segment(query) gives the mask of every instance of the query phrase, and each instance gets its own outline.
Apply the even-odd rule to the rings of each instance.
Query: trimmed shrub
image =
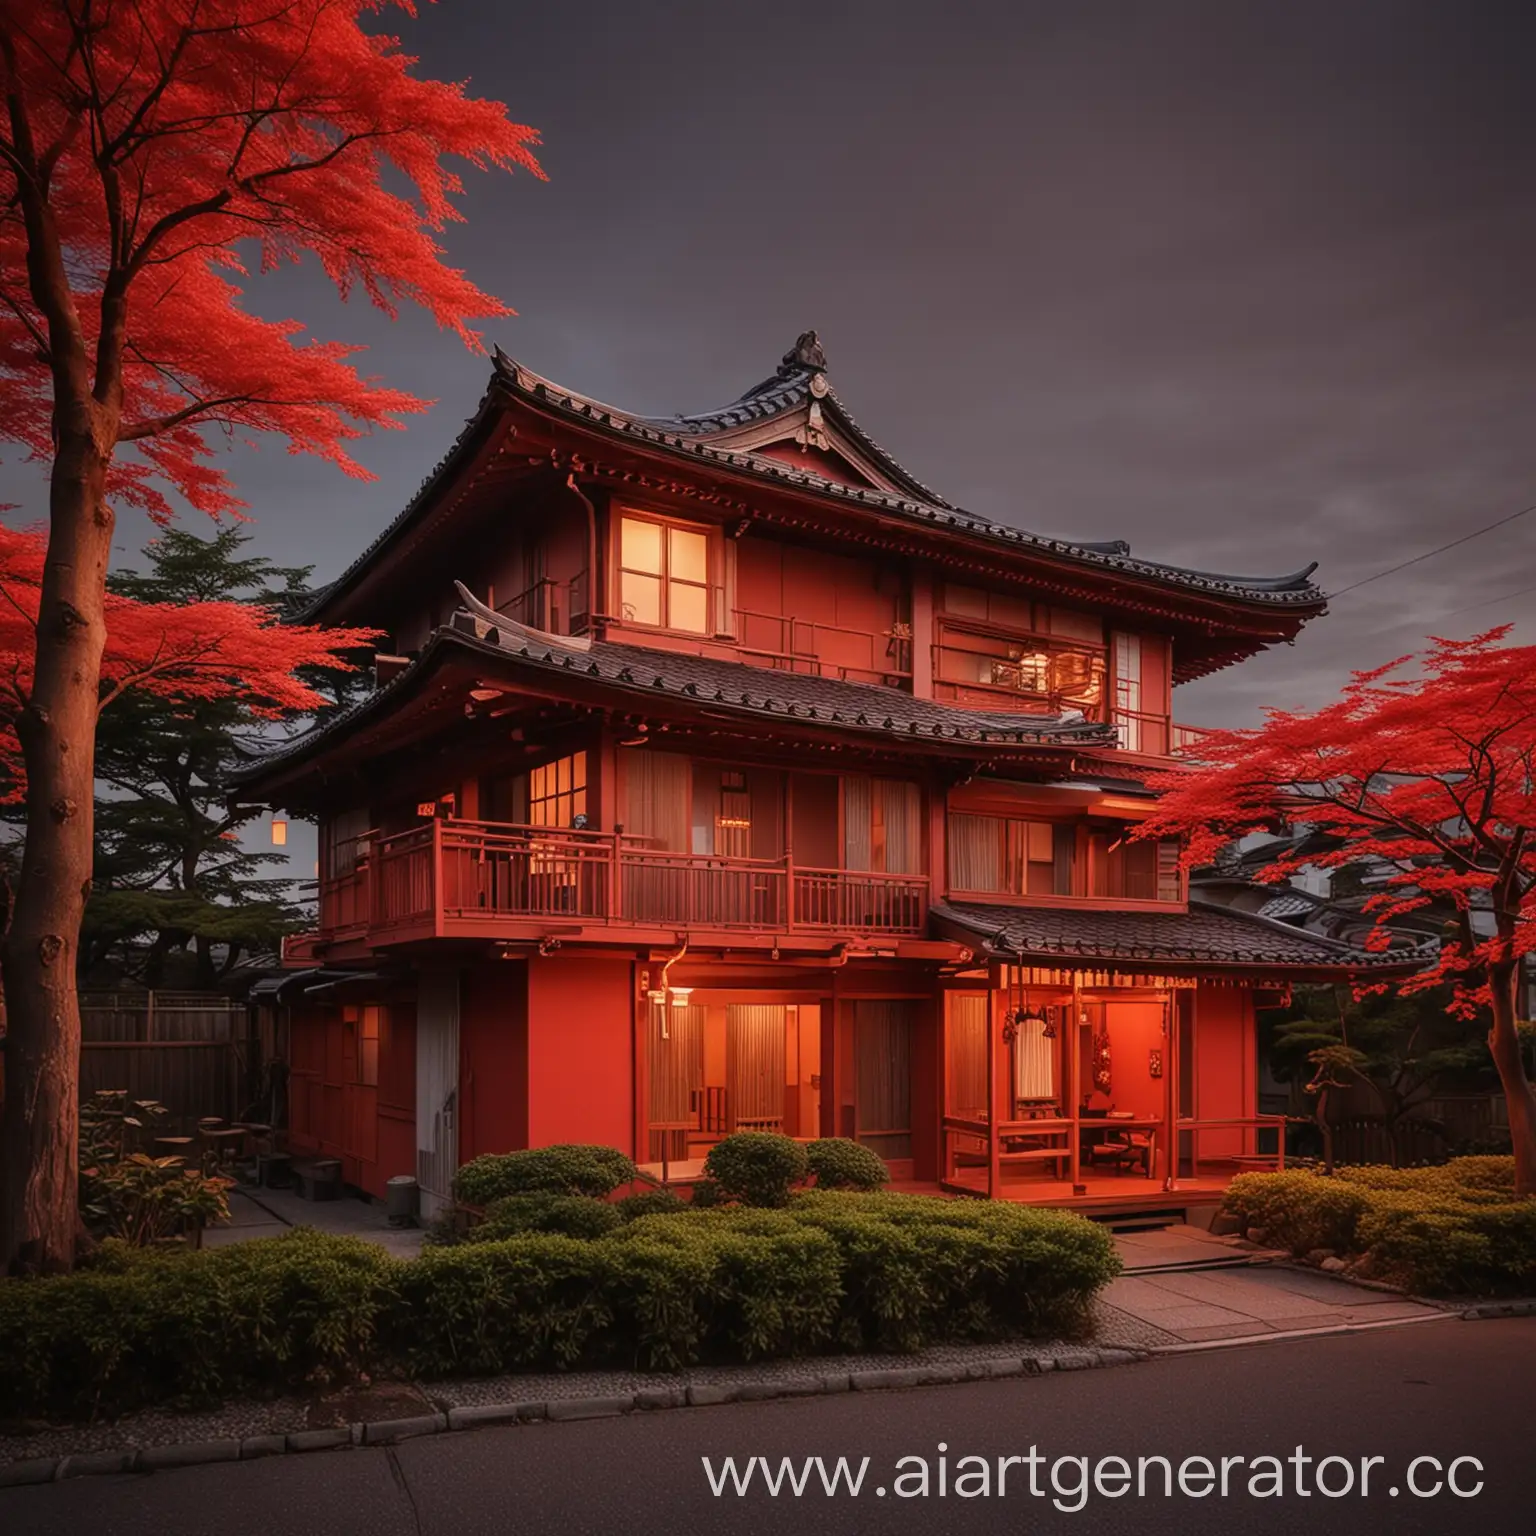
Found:
[[[1048,1330],[1071,1332],[1083,1327],[1093,1295],[1121,1271],[1110,1233],[1098,1225],[1067,1212],[980,1201],[944,1201],[917,1195],[883,1194],[855,1196],[811,1191],[797,1196],[789,1205],[791,1218],[823,1230],[837,1242],[842,1256],[844,1297],[837,1335],[844,1348],[912,1350],[938,1340],[976,1340]]]
[[[302,1228],[281,1236],[198,1252],[134,1251],[112,1244],[93,1266],[70,1276],[0,1281],[0,1418],[48,1416],[93,1417],[157,1403],[190,1403],[298,1387],[318,1372],[347,1376],[367,1363],[399,1263],[361,1239],[333,1237]]]
[[[502,1197],[527,1194],[554,1194],[603,1198],[640,1176],[632,1160],[614,1148],[595,1145],[565,1144],[500,1154],[483,1154],[457,1170],[452,1189],[457,1200],[483,1208]]]
[[[718,1182],[710,1178],[701,1178],[694,1183],[691,1189],[690,1208],[694,1210],[703,1210],[718,1207],[725,1203],[725,1197]]]
[[[1263,1228],[1267,1241],[1302,1256],[1316,1249],[1328,1249],[1341,1254],[1353,1250],[1357,1223],[1370,1202],[1364,1187],[1306,1172],[1289,1170],[1275,1173],[1245,1173],[1234,1178],[1225,1194],[1225,1207],[1247,1227]]]
[[[1457,1158],[1442,1166],[1410,1169],[1364,1166],[1341,1169],[1331,1178],[1310,1171],[1243,1175],[1233,1181],[1226,1194],[1226,1208],[1247,1225],[1263,1226],[1269,1239],[1303,1255],[1321,1246],[1361,1260],[1373,1273],[1424,1293],[1487,1292],[1528,1289],[1536,1280],[1536,1200],[1514,1200],[1512,1157]]]
[[[90,1269],[55,1279],[0,1280],[0,1417],[89,1416],[138,1406],[296,1388],[320,1373],[337,1376],[364,1368],[433,1377],[598,1365],[650,1370],[842,1348],[912,1349],[937,1341],[1014,1336],[1080,1322],[1092,1294],[1119,1270],[1108,1232],[1071,1214],[978,1202],[810,1191],[775,1210],[737,1206],[657,1212],[624,1223],[617,1206],[563,1196],[516,1196],[497,1204],[472,1241],[426,1249],[416,1261],[397,1262],[367,1243],[303,1231],[202,1253],[132,1253],[110,1244]],[[589,1238],[533,1229],[489,1237],[484,1229],[499,1221],[595,1207],[609,1214],[609,1231]]]
[[[468,1242],[495,1241],[524,1232],[549,1232],[587,1240],[600,1237],[620,1226],[624,1219],[616,1205],[592,1197],[545,1194],[526,1194],[501,1197],[487,1208],[484,1221],[466,1232],[464,1240]]]
[[[805,1149],[791,1138],[780,1134],[763,1132],[739,1132],[728,1136],[711,1148],[705,1160],[705,1172],[718,1186],[725,1199],[752,1206],[781,1207],[787,1202],[792,1187],[806,1178],[809,1170]]]
[[[393,1306],[380,1330],[386,1346],[410,1373],[426,1376],[481,1374],[552,1367],[569,1368],[580,1364],[613,1320],[604,1295],[605,1244],[549,1233],[525,1233],[503,1239],[424,1251],[419,1259],[402,1267]]]
[[[883,1188],[890,1175],[884,1161],[869,1149],[848,1138],[822,1138],[811,1143],[806,1149],[807,1162],[817,1188],[874,1192]]]
[[[646,1216],[675,1214],[688,1209],[688,1203],[672,1190],[665,1188],[644,1190],[625,1197],[616,1202],[616,1208],[625,1222],[638,1220]]]

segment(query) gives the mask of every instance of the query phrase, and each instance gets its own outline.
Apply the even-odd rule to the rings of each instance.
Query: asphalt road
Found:
[[[519,1536],[528,1532],[685,1536],[730,1533],[1073,1531],[1243,1535],[1262,1532],[1527,1535],[1536,1527],[1536,1442],[1531,1438],[1536,1319],[1469,1322],[1451,1320],[1393,1330],[1221,1350],[1104,1370],[960,1386],[644,1414],[618,1419],[493,1429],[405,1442],[395,1450],[361,1449],[0,1491],[0,1536],[351,1536]],[[859,1495],[828,1496],[814,1467],[803,1495],[766,1493],[754,1466],[746,1495],[713,1495],[701,1457],[719,1473],[725,1460],[806,1458],[869,1460]],[[1316,1492],[1317,1461],[1347,1457],[1353,1490],[1335,1498]],[[1425,1493],[1442,1484],[1452,1461],[1470,1456],[1454,1473],[1460,1489],[1417,1498],[1408,1487],[1409,1462],[1423,1456],[1413,1475]],[[1147,1464],[1147,1493],[1137,1496],[1137,1458],[1168,1457],[1176,1482],[1170,1498],[1159,1463]],[[1027,1461],[1004,1466],[1006,1493],[997,1495],[998,1458],[1027,1456],[1038,1447],[1034,1496]],[[1271,1489],[1278,1466],[1286,1490],[1278,1497],[1254,1497],[1249,1476]],[[1088,1457],[1088,1490],[1077,1513],[1079,1466],[1060,1457]],[[1334,1461],[1321,1472],[1330,1489],[1342,1488],[1347,1469]],[[918,1467],[904,1456],[926,1461],[929,1495],[916,1497]],[[1308,1495],[1296,1492],[1295,1449],[1312,1458],[1300,1474]],[[1368,1495],[1359,1493],[1362,1458],[1385,1458],[1369,1468]],[[1209,1459],[1216,1486],[1197,1498],[1208,1477],[1195,1456]],[[1219,1491],[1220,1459],[1233,1456],[1226,1491]],[[1124,1481],[1115,1456],[1125,1458],[1131,1488],[1111,1498]],[[960,1497],[979,1488],[984,1461],[991,1495]]]

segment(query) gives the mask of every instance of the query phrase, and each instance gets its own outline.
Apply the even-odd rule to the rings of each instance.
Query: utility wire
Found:
[[[1536,502],[1440,546],[1396,564],[1348,585],[1328,595],[1329,601],[1439,555],[1536,511]]]
[[[1440,618],[1447,618],[1497,603],[1509,601],[1536,592],[1536,586],[1529,586],[1501,594],[1453,609],[1438,616]]]

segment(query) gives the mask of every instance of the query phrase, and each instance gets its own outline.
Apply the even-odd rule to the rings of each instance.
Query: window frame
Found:
[[[1115,824],[1097,819],[1010,813],[968,808],[952,808],[946,812],[945,871],[946,892],[964,898],[975,897],[1004,904],[1183,910],[1188,902],[1188,879],[1177,867],[1178,839],[1164,838],[1132,845],[1129,838],[1135,823]],[[955,883],[955,820],[961,817],[1000,822],[1003,831],[997,862],[1006,890],[977,890]],[[1046,868],[1045,860],[1028,858],[1030,826],[1050,826],[1053,842],[1065,829],[1073,842],[1071,892],[1028,891],[1030,868]],[[1114,882],[1126,887],[1125,848],[1150,849],[1151,896],[1106,894]],[[1177,895],[1167,894],[1167,881],[1174,881]]]
[[[528,769],[525,774],[523,815],[528,826],[568,831],[572,830],[576,814],[586,814],[590,788],[588,754],[586,749],[578,749]],[[553,772],[553,786],[544,793],[535,793],[536,777]],[[564,819],[542,819],[545,809],[553,806],[557,817],[562,803],[566,803],[568,808]],[[562,789],[560,781],[560,768],[570,764],[569,781]]]
[[[1060,707],[1081,709],[1088,718],[1107,717],[1110,706],[1111,676],[1111,649],[1108,643],[1058,635],[945,612],[936,617],[937,642],[934,681],[941,686],[959,690],[977,689],[993,695],[1039,703],[1048,708]],[[1089,671],[1097,685],[1097,697],[1088,701],[1055,686],[1057,658],[1068,655],[1086,658]],[[997,670],[1011,665],[1022,668],[1026,658],[1008,656],[1009,649],[1043,657],[1049,674],[1043,690],[997,680]],[[992,660],[993,679],[957,676],[952,658],[959,656]],[[967,640],[1003,647],[1003,653],[994,657],[988,649],[963,643]]]
[[[612,606],[617,623],[639,629],[695,638],[711,638],[720,633],[718,607],[723,562],[720,527],[623,504],[614,507],[610,545],[612,561]],[[660,530],[662,571],[652,571],[625,565],[623,546],[625,522],[648,524]],[[697,535],[705,540],[705,569],[703,582],[671,575],[673,532]],[[659,622],[655,623],[625,615],[624,576],[635,575],[659,582]],[[701,628],[680,627],[673,622],[672,589],[675,585],[703,592],[704,620]]]

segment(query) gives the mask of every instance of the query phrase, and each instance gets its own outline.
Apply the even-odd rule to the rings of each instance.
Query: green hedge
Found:
[[[1225,1197],[1226,1208],[1248,1228],[1262,1229],[1265,1241],[1303,1256],[1321,1248],[1361,1262],[1366,1271],[1426,1293],[1489,1293],[1527,1288],[1536,1283],[1536,1199],[1514,1200],[1512,1157],[1481,1156],[1456,1159],[1440,1167],[1407,1169],[1367,1166],[1339,1169],[1333,1177],[1305,1171],[1241,1175],[1232,1182]]]
[[[300,1387],[319,1370],[338,1377],[361,1368],[426,1377],[595,1365],[664,1370],[700,1361],[749,1360],[837,1349],[912,1349],[940,1341],[1013,1336],[1080,1325],[1089,1300],[1119,1269],[1108,1232],[1073,1215],[1000,1204],[816,1191],[795,1196],[783,1209],[722,1208],[645,1214],[589,1239],[541,1230],[427,1250],[413,1262],[395,1261],[367,1243],[304,1231],[196,1254],[116,1256],[67,1278],[0,1281],[0,1418],[108,1414],[149,1403],[200,1400]]]
[[[761,1207],[781,1207],[788,1201],[792,1187],[808,1178],[809,1166],[805,1148],[788,1136],[767,1132],[736,1132],[712,1146],[705,1160],[705,1173],[724,1199]]]
[[[457,1171],[452,1190],[459,1202],[483,1208],[502,1197],[531,1194],[604,1197],[640,1177],[634,1161],[615,1149],[598,1145],[564,1144],[549,1147],[478,1156]]]
[[[806,1149],[807,1164],[818,1189],[845,1189],[869,1192],[879,1191],[888,1180],[889,1172],[884,1161],[870,1149],[851,1139],[833,1137],[813,1141]]]
[[[380,1319],[389,1307],[397,1263],[374,1244],[299,1229],[283,1236],[198,1252],[155,1252],[109,1242],[95,1265],[65,1277],[0,1280],[0,1418],[89,1417],[157,1403],[207,1400],[300,1387],[318,1372],[349,1376],[372,1355]]]

